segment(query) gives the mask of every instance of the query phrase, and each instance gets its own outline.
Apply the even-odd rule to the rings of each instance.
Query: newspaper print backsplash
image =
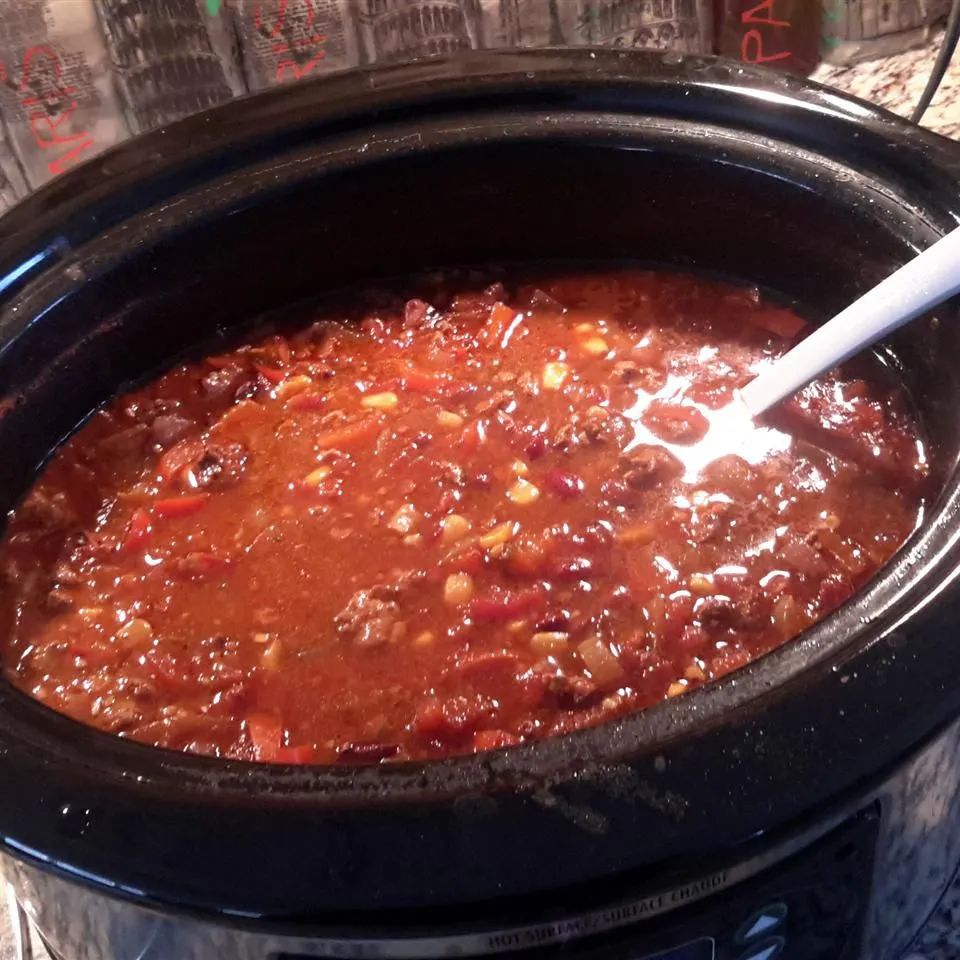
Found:
[[[599,45],[701,52],[712,50],[712,0],[0,0],[0,213],[30,190],[128,137],[214,105],[237,95],[360,65],[393,62],[472,49],[518,46]]]
[[[32,189],[127,138],[242,94],[354,67],[485,48],[600,45],[691,53],[713,52],[715,7],[738,16],[741,6],[753,17],[776,14],[776,0],[549,0],[0,0],[0,213]],[[832,46],[926,28],[944,10],[948,0],[808,0],[823,5],[824,37]]]

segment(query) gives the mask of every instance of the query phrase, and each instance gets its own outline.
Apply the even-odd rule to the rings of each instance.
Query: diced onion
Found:
[[[140,618],[133,618],[123,625],[117,632],[117,638],[124,646],[135,647],[143,646],[151,641],[154,633],[152,626],[147,620]]]
[[[602,685],[610,685],[619,680],[623,674],[623,670],[617,658],[608,647],[597,636],[591,636],[579,644],[577,651],[595,681]]]

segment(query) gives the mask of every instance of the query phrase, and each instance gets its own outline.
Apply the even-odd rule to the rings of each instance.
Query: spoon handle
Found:
[[[753,416],[760,414],[822,373],[831,369],[927,310],[960,292],[960,228],[955,228],[815,331],[766,369],[742,389],[740,396]]]

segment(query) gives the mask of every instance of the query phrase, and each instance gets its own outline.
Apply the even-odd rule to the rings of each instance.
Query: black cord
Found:
[[[937,91],[941,83],[955,51],[960,37],[960,0],[953,0],[951,10],[948,18],[942,43],[925,88],[911,116],[911,120],[916,123],[920,121]]]

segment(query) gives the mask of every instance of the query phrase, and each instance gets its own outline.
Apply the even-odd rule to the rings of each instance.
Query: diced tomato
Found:
[[[648,342],[639,344],[633,347],[630,354],[631,359],[636,363],[642,366],[651,367],[658,367],[662,365],[664,353],[663,345],[656,341],[648,338]]]
[[[745,311],[743,315],[750,323],[785,339],[792,339],[807,328],[807,323],[790,310],[770,308],[766,309],[754,309]]]
[[[471,602],[468,609],[474,622],[481,623],[506,622],[543,609],[545,602],[541,592],[533,590],[517,591],[497,590],[475,598]]]
[[[487,711],[480,699],[463,696],[455,696],[443,701],[435,697],[424,700],[417,709],[413,723],[413,729],[418,735],[431,739],[444,741],[462,739],[464,735],[470,734],[480,723]]]
[[[475,452],[486,440],[487,430],[487,426],[485,420],[475,420],[465,426],[461,434],[458,449],[461,454],[468,456]]]
[[[849,580],[841,574],[835,573],[828,576],[821,582],[818,593],[818,598],[821,610],[825,613],[837,608],[853,594],[853,587]]]
[[[468,573],[472,575],[476,575],[480,573],[482,569],[484,561],[484,552],[478,547],[474,547],[459,554],[449,560],[445,566],[445,572],[450,572],[454,571]]]
[[[158,462],[158,472],[162,479],[168,482],[180,473],[183,468],[197,460],[202,456],[204,447],[200,437],[189,437],[180,441],[166,451],[160,458]]]
[[[144,508],[136,508],[132,514],[126,531],[120,545],[120,549],[124,552],[132,552],[143,547],[152,531],[150,516]]]
[[[484,751],[504,748],[510,746],[516,745],[520,742],[518,738],[512,734],[502,730],[481,730],[476,733],[474,737],[474,746],[477,751]]]
[[[372,439],[380,432],[381,422],[378,417],[367,417],[318,436],[315,442],[316,447],[321,450],[339,448]]]
[[[227,559],[209,551],[194,551],[189,553],[176,563],[177,572],[182,576],[191,579],[202,579],[219,574],[226,570],[229,564]]]
[[[290,746],[280,747],[276,752],[274,756],[274,762],[284,764],[300,765],[309,764],[315,761],[317,756],[317,750],[311,745],[300,745],[298,746]]]
[[[678,646],[685,651],[692,652],[697,652],[704,649],[710,642],[710,636],[704,628],[695,624],[688,623],[683,628],[678,642]]]
[[[276,761],[280,750],[283,733],[283,727],[280,719],[276,714],[263,712],[256,712],[246,715],[246,729],[254,749],[256,759],[262,762],[271,762]]]
[[[504,339],[517,316],[517,311],[499,301],[493,305],[488,318],[479,335],[480,342],[488,348],[505,347]]]
[[[169,519],[186,517],[199,511],[209,499],[209,494],[201,493],[187,496],[167,498],[154,501],[153,508],[154,513],[158,518]]]
[[[665,641],[672,643],[677,643],[692,618],[695,601],[694,595],[687,591],[676,591],[667,598],[665,602],[662,632]]]
[[[152,648],[143,659],[153,681],[168,695],[175,695],[179,693],[194,680],[193,672],[189,663],[182,664],[166,653],[159,652],[156,648]]]
[[[278,384],[286,378],[286,374],[283,370],[258,363],[252,364],[259,374],[273,384]]]
[[[117,650],[108,644],[96,634],[89,632],[71,635],[69,642],[70,653],[74,656],[83,659],[88,666],[99,667],[115,662],[118,657]]]
[[[449,380],[438,375],[426,373],[418,370],[410,369],[405,371],[400,378],[404,389],[417,393],[435,396],[442,394],[449,385]]]

